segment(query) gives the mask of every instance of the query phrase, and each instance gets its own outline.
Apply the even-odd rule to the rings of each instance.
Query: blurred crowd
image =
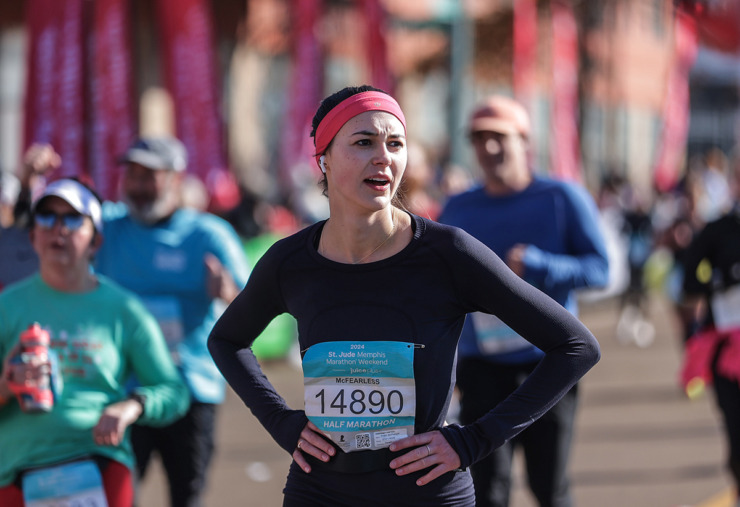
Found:
[[[694,155],[688,161],[684,175],[674,189],[665,193],[637,187],[621,174],[613,172],[605,176],[597,197],[605,234],[609,238],[611,275],[610,286],[604,295],[619,295],[622,307],[622,315],[615,336],[622,342],[635,344],[642,347],[651,345],[655,332],[649,314],[649,294],[660,293],[672,303],[681,334],[679,342],[684,342],[703,325],[694,305],[687,301],[683,288],[687,250],[698,232],[707,224],[718,219],[733,208],[737,194],[735,174],[738,162],[718,148],[711,148],[702,153]]]
[[[697,356],[717,358],[716,340],[699,352],[694,338],[714,326],[711,304],[712,294],[726,288],[717,278],[717,264],[707,266],[705,257],[696,261],[697,243],[706,227],[737,210],[740,170],[735,155],[713,148],[689,158],[680,184],[667,193],[637,186],[622,171],[614,170],[605,175],[599,188],[592,192],[609,260],[609,280],[606,287],[579,291],[584,301],[613,298],[619,302],[620,317],[613,336],[624,345],[650,346],[655,338],[655,325],[651,320],[651,298],[656,293],[670,301],[680,333],[676,341],[686,350],[684,387],[688,396],[695,396],[719,377],[712,364],[697,365]],[[160,189],[171,201],[172,210],[184,209],[220,220],[238,242],[239,256],[227,270],[220,262],[207,268],[210,277],[217,280],[222,293],[213,298],[227,304],[234,296],[231,289],[241,287],[244,277],[273,243],[324,217],[305,213],[305,209],[322,210],[320,201],[308,206],[289,201],[276,202],[265,199],[242,188],[238,205],[226,209],[213,202],[201,180],[185,173],[184,167],[170,170],[183,175],[170,188],[174,193]],[[22,167],[16,172],[0,171],[0,291],[27,279],[39,270],[39,257],[30,234],[34,227],[34,203],[45,182],[32,181],[60,165],[53,147],[34,145],[27,151]],[[442,166],[435,158],[432,150],[412,141],[408,144],[408,163],[400,191],[402,202],[410,212],[437,221],[451,197],[481,185],[475,169]],[[259,360],[298,360],[296,321],[285,313],[272,322],[254,344],[252,350]],[[114,237],[105,229],[109,250],[123,249],[124,236]],[[156,230],[158,221],[134,216],[134,220]],[[127,204],[136,209],[136,191],[130,186]],[[692,291],[688,278],[699,279],[701,288]],[[153,174],[143,174],[140,178],[161,177],[155,166]],[[202,476],[193,494],[197,495],[205,480]],[[166,339],[169,327],[159,319]],[[219,306],[211,310],[218,316]],[[145,163],[134,159],[128,163]]]
[[[622,307],[622,317],[615,333],[619,341],[644,347],[651,344],[655,333],[649,314],[649,294],[657,291],[672,301],[684,342],[701,326],[693,306],[685,304],[682,287],[684,258],[686,250],[699,230],[732,208],[735,194],[733,174],[735,159],[718,148],[711,148],[690,158],[680,181],[671,191],[663,192],[634,185],[624,171],[612,170],[605,174],[598,189],[591,189],[599,209],[599,218],[608,248],[610,267],[610,280],[607,288],[583,291],[582,298],[586,301],[618,296]],[[180,198],[183,206],[218,215],[231,224],[241,240],[248,263],[252,266],[272,243],[326,216],[309,210],[325,210],[324,196],[308,192],[301,199],[316,199],[316,203],[308,206],[289,200],[274,203],[241,187],[239,203],[229,210],[217,205],[209,195],[204,184],[195,176],[187,175],[182,184]],[[401,190],[406,208],[413,213],[436,220],[449,197],[475,186],[475,169],[443,165],[434,159],[433,151],[418,143],[409,142],[409,160]],[[0,255],[5,261],[0,269],[0,288],[24,277],[38,269],[37,260],[25,233],[30,221],[28,196],[22,196],[20,179],[12,172],[4,171],[0,173]],[[283,358],[291,339],[285,336],[278,340],[283,345],[274,349],[265,347],[265,358]]]

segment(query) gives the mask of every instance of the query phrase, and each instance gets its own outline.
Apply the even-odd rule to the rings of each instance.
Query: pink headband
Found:
[[[381,92],[369,91],[355,94],[341,102],[330,111],[320,122],[315,133],[316,157],[317,164],[320,156],[324,153],[331,141],[344,124],[352,118],[364,112],[374,110],[387,112],[397,117],[406,131],[406,125],[405,118],[399,104],[390,96]]]

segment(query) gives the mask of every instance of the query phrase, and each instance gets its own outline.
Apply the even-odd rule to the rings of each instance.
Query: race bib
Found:
[[[711,301],[712,312],[715,322],[715,326],[718,331],[727,331],[740,328],[740,285],[735,285],[724,291],[713,294]]]
[[[479,312],[474,312],[471,315],[477,342],[480,352],[486,354],[495,354],[511,352],[523,349],[531,346],[530,342],[523,338],[514,331],[495,316],[490,314]]]
[[[169,350],[176,364],[179,364],[179,358],[177,352],[177,347],[184,339],[184,327],[181,309],[180,305],[176,298],[169,296],[141,296],[141,299],[145,306],[156,319],[163,334]]]
[[[413,361],[414,344],[395,342],[361,342],[341,341],[320,343],[309,348],[303,359],[304,383],[304,400],[306,415],[323,433],[345,452],[383,449],[397,440],[413,435],[416,407]]]
[[[26,507],[70,507],[74,506],[97,507],[108,507],[99,469],[92,460],[84,460],[75,462],[41,469],[28,472],[23,475],[23,494]]]

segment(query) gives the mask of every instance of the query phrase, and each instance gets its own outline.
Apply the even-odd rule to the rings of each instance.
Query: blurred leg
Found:
[[[511,474],[514,446],[511,442],[508,442],[488,456],[471,467],[471,473],[474,484],[476,496],[476,507],[508,507],[511,489]]]
[[[568,464],[573,433],[573,427],[577,403],[577,387],[574,387],[549,411],[523,432],[519,437],[524,448],[529,485],[541,507],[571,507],[573,502],[570,493],[568,474]]]
[[[518,387],[534,365],[512,365],[496,364],[480,359],[465,358],[459,362],[457,376],[457,384],[460,390],[460,419],[463,424],[470,424],[486,414]],[[511,467],[513,456],[513,444],[507,443],[487,457],[471,466],[470,470],[475,486],[477,507],[508,507],[511,482]]]
[[[0,504],[4,507],[24,507],[24,504],[22,490],[14,485],[15,484],[11,484],[0,488]]]
[[[128,467],[115,461],[109,461],[102,471],[102,477],[103,485],[109,507],[132,507],[134,498],[132,474]]]
[[[737,381],[725,378],[715,373],[714,384],[717,403],[722,414],[728,447],[728,468],[732,475],[735,484],[735,488],[740,492],[740,386]]]
[[[144,478],[153,452],[156,448],[157,437],[157,433],[155,428],[135,424],[131,426],[131,441],[135,457],[137,478]]]
[[[214,450],[214,436],[216,409],[216,405],[193,402],[187,414],[182,418],[161,431],[162,438],[159,449],[169,481],[171,503],[172,507],[199,507],[202,503],[202,494],[205,488],[207,472]]]

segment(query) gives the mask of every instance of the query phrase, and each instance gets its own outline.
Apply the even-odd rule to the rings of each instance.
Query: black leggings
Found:
[[[736,380],[723,377],[719,375],[715,372],[714,379],[714,389],[717,403],[722,414],[728,447],[728,467],[735,483],[736,490],[740,493],[740,384]]]
[[[137,463],[138,478],[144,478],[151,457],[154,452],[159,454],[168,479],[171,507],[198,507],[203,504],[201,497],[206,485],[207,472],[214,450],[214,430],[217,405],[193,402],[188,412],[180,419],[170,425],[164,427],[132,426],[132,443]]]

